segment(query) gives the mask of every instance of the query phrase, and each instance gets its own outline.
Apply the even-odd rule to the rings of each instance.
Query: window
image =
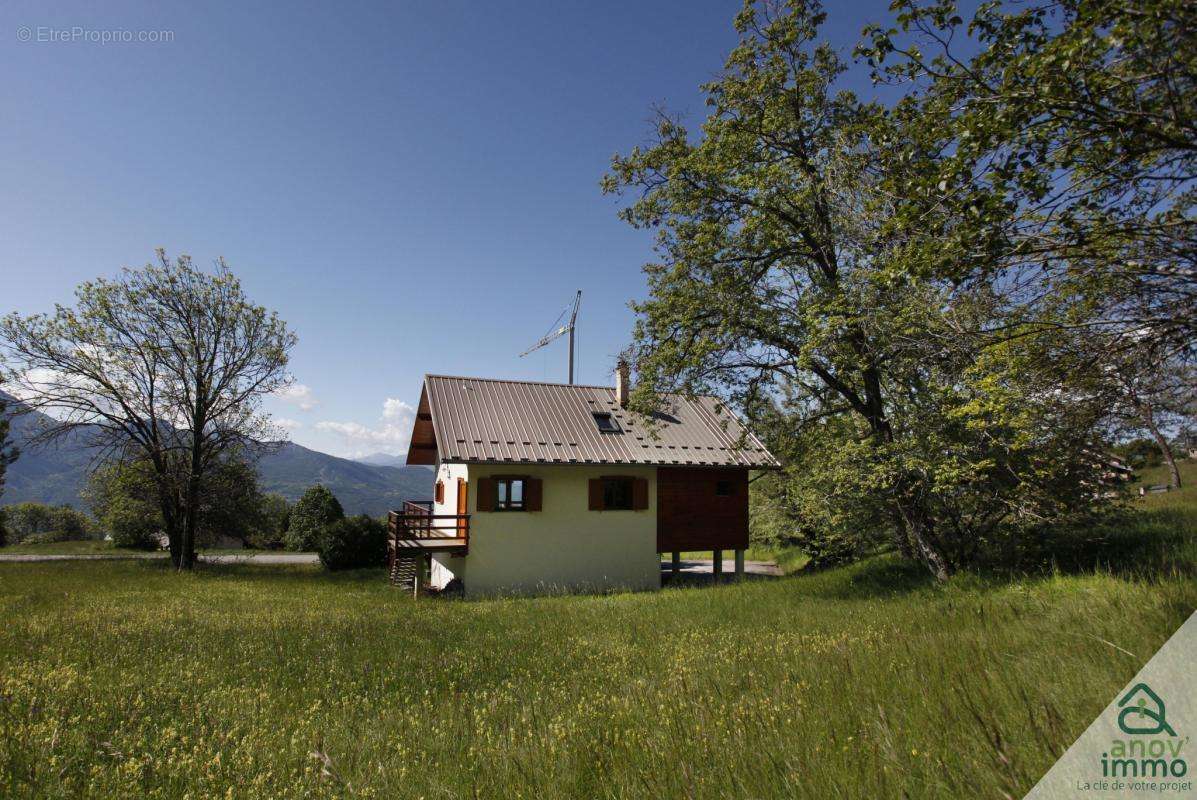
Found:
[[[620,428],[617,422],[610,413],[602,412],[594,412],[593,415],[595,422],[600,432],[620,432]]]
[[[732,495],[733,491],[731,481],[725,480],[720,480],[716,482],[715,489],[715,495],[721,497],[728,497]]]
[[[496,498],[495,511],[525,511],[525,480],[521,478],[496,478],[495,483]]]
[[[625,476],[604,476],[589,479],[588,484],[588,508],[592,511],[625,510],[636,511],[649,509],[648,478]]]
[[[602,479],[603,503],[603,510],[633,510],[633,486],[634,480],[630,478],[606,478]]]

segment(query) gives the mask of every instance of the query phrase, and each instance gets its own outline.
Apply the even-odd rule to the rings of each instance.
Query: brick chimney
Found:
[[[630,368],[626,359],[620,358],[617,363],[616,371],[615,390],[618,403],[620,407],[627,407],[630,388]]]

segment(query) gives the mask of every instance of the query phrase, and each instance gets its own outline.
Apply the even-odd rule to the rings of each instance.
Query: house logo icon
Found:
[[[1176,733],[1168,724],[1165,717],[1165,703],[1146,683],[1139,683],[1133,687],[1120,699],[1118,706],[1122,709],[1118,717],[1118,726],[1125,733],[1135,735],[1152,735],[1166,732],[1169,735],[1175,737]]]

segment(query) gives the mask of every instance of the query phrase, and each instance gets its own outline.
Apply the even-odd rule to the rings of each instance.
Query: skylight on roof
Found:
[[[596,425],[600,432],[620,432],[620,428],[617,422],[610,413],[598,412],[594,412],[593,415]]]

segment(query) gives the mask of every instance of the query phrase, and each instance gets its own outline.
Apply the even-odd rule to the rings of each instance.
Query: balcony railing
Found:
[[[433,509],[434,504],[434,500],[406,500],[403,504],[402,514],[431,514]]]
[[[393,561],[398,550],[419,550],[427,552],[442,550],[465,551],[468,547],[470,514],[432,514],[430,508],[416,501],[407,501],[402,511],[393,511],[388,514],[388,562]]]

